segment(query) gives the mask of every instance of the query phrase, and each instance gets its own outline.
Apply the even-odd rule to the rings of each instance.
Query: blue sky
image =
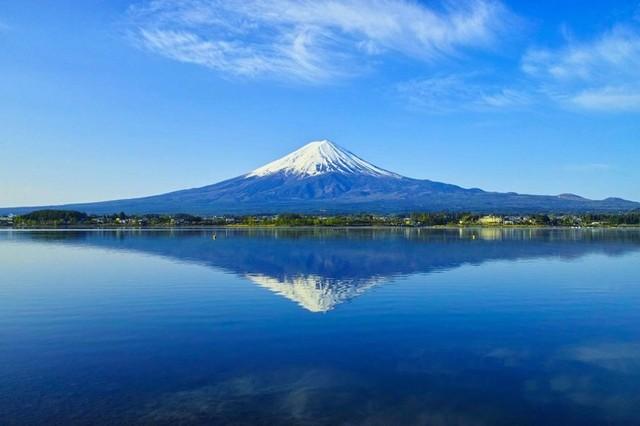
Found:
[[[22,1],[0,3],[0,206],[10,206],[90,201],[138,196],[209,184],[245,173],[314,139],[328,138],[377,165],[408,176],[492,190],[544,194],[575,193],[594,198],[619,196],[640,201],[640,3],[636,1],[548,2],[471,0],[467,2],[389,0],[299,1],[285,0],[81,1]]]

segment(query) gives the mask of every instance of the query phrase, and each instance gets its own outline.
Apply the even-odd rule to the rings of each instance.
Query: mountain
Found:
[[[405,177],[378,167],[327,140],[312,142],[282,158],[241,176],[208,186],[141,198],[67,205],[0,209],[0,213],[23,213],[42,208],[65,208],[100,214],[120,212],[133,213],[189,213],[205,215],[222,214],[245,214],[290,212],[307,213],[331,213],[368,212],[387,213],[413,211],[460,211],[518,213],[567,212],[622,212],[640,208],[640,203],[614,198],[591,200],[572,194],[550,196],[489,192],[475,188],[469,189],[450,184]]]

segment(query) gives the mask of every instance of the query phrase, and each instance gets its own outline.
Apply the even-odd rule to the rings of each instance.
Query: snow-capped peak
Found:
[[[320,140],[311,142],[299,149],[279,159],[248,173],[246,177],[258,177],[272,174],[281,173],[303,177],[310,176],[315,176],[327,173],[360,174],[383,177],[401,177],[396,174],[380,168],[360,158],[354,154],[342,148],[327,140]]]

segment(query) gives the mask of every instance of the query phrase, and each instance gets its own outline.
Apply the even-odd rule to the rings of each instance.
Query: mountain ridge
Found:
[[[612,197],[601,200],[591,200],[574,194],[542,195],[490,192],[475,188],[465,188],[452,184],[406,177],[374,165],[327,140],[312,141],[291,153],[243,175],[202,187],[180,190],[154,196],[88,203],[0,209],[0,213],[21,214],[44,208],[66,208],[97,214],[108,214],[123,211],[131,214],[154,213],[188,213],[204,215],[243,214],[273,214],[286,212],[305,213],[349,213],[360,212],[383,213],[398,213],[412,211],[471,211],[479,213],[529,213],[620,212],[640,209],[640,203]]]

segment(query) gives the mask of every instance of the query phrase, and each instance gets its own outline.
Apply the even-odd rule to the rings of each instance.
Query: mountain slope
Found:
[[[181,212],[207,215],[216,214],[243,214],[293,212],[307,213],[316,212],[340,213],[347,212],[377,212],[434,211],[438,210],[512,213],[525,212],[618,212],[640,208],[640,204],[617,198],[591,200],[571,194],[546,196],[488,192],[477,189],[467,189],[451,184],[408,178],[378,167],[328,141],[324,140],[312,142],[286,156],[242,176],[204,187],[184,190],[143,198],[47,207],[74,209],[98,214],[119,212],[136,213],[174,213]],[[35,206],[26,208],[0,209],[0,213],[22,213],[37,209]]]

